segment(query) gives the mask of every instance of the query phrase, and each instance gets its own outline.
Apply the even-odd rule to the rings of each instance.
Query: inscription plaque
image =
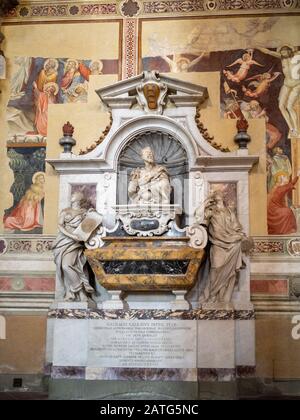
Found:
[[[121,320],[112,321],[102,320],[91,320],[90,323],[88,362],[88,367],[112,367],[119,368],[123,367],[142,368],[196,368],[196,321],[142,320],[135,320],[131,321]]]

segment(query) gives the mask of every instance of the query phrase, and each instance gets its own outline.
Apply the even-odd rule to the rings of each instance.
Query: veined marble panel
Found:
[[[97,368],[87,367],[85,379],[90,380],[105,380],[144,381],[180,381],[197,382],[197,369],[195,368],[186,369],[174,368],[173,369],[167,368],[120,368]]]
[[[48,313],[48,318],[63,319],[90,319],[113,320],[117,320],[119,319],[126,320],[188,320],[250,320],[255,319],[255,314],[253,310],[204,310],[200,309],[188,310],[121,310],[103,310],[89,309],[85,310],[79,309],[51,309]]]
[[[250,378],[255,377],[256,370],[255,366],[238,366],[235,368],[209,368],[187,369],[175,369],[137,368],[98,368],[71,366],[54,366],[50,364],[45,367],[44,373],[55,379],[76,379],[97,380],[142,381],[163,381],[204,382],[227,382],[235,380],[237,378]]]

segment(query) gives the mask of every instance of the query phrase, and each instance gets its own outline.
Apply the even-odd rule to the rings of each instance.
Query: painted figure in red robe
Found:
[[[283,172],[279,172],[276,177],[276,183],[274,187],[270,193],[268,199],[268,233],[272,235],[287,235],[292,234],[297,232],[297,224],[295,216],[292,210],[288,205],[288,196],[294,189],[299,177],[299,173],[292,181],[287,174]]]
[[[56,83],[50,82],[45,84],[42,93],[38,88],[36,83],[34,81],[33,86],[34,92],[36,113],[35,118],[35,125],[39,134],[43,136],[47,136],[48,116],[48,109],[49,105],[57,103],[58,86]]]
[[[9,230],[13,230],[30,231],[36,228],[41,228],[43,224],[43,215],[41,203],[44,197],[44,190],[45,176],[44,172],[38,172],[33,175],[32,184],[18,204],[4,219],[4,228]]]

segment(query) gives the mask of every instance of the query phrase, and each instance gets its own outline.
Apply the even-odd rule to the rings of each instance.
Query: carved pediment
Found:
[[[110,108],[130,108],[137,103],[146,113],[153,114],[162,114],[167,101],[171,101],[176,107],[181,107],[196,106],[205,101],[208,97],[208,93],[207,88],[183,81],[175,79],[162,75],[155,71],[146,71],[137,76],[114,84],[98,90],[96,92],[104,103]]]

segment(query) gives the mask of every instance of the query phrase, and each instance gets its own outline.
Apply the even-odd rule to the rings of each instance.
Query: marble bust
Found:
[[[170,204],[171,187],[169,175],[167,169],[163,166],[155,164],[154,153],[150,147],[147,147],[142,150],[141,156],[145,164],[144,168],[137,168],[131,172],[128,190],[129,198],[133,204],[142,205],[147,205],[152,204],[156,205],[163,204]]]

